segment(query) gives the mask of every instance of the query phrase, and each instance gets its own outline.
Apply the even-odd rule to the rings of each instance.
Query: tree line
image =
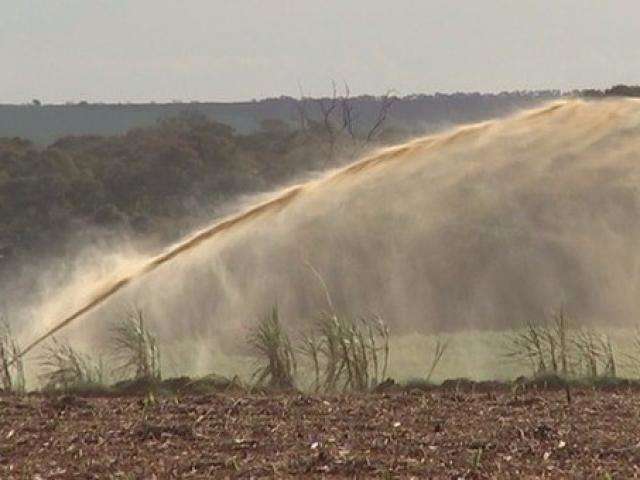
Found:
[[[163,241],[174,239],[198,223],[216,216],[219,207],[240,195],[268,191],[306,172],[326,169],[349,159],[368,146],[400,137],[400,132],[383,129],[384,117],[374,126],[355,133],[352,121],[344,121],[342,109],[336,106],[321,119],[304,118],[304,128],[292,128],[281,120],[263,121],[260,130],[249,134],[238,134],[230,127],[195,112],[187,112],[161,121],[151,127],[133,129],[121,135],[101,136],[93,135],[67,136],[43,148],[23,138],[0,138],[0,274],[34,258],[66,256],[75,240],[94,230],[106,235],[116,232],[135,238],[152,236]]]

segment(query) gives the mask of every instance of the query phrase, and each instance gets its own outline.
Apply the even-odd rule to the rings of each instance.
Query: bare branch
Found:
[[[366,138],[367,142],[371,141],[379,132],[379,131],[386,121],[389,112],[394,103],[398,100],[397,96],[393,95],[393,91],[389,90],[382,98],[382,103],[379,110],[377,117],[372,127],[369,131]]]

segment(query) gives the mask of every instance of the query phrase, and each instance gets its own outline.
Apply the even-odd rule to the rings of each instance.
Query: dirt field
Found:
[[[640,392],[620,389],[613,391],[574,390],[569,405],[564,391],[530,391],[517,395],[507,389],[478,393],[445,390],[323,397],[296,394],[264,396],[256,395],[215,394],[177,398],[163,397],[149,403],[138,398],[0,397],[0,479],[93,478],[157,479],[174,478],[549,478],[636,478],[640,473]]]

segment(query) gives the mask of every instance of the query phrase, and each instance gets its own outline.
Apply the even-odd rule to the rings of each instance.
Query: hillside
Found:
[[[321,117],[321,102],[329,103],[332,98],[299,100],[289,97],[281,97],[250,102],[232,103],[111,104],[88,104],[84,102],[66,105],[40,105],[39,101],[26,105],[0,105],[0,137],[20,137],[41,145],[49,144],[62,137],[69,135],[119,135],[133,128],[152,126],[161,119],[175,116],[186,111],[201,114],[210,119],[229,125],[237,132],[244,134],[258,131],[265,120],[280,120],[295,128],[298,124],[302,108],[308,116],[317,120]],[[519,109],[535,106],[542,101],[557,98],[561,95],[559,91],[534,91],[530,92],[506,92],[498,94],[467,93],[424,95],[413,95],[395,99],[389,111],[388,125],[407,130],[417,133],[437,129],[453,124],[471,122],[507,114]],[[384,99],[371,96],[362,96],[349,99],[364,122],[371,122],[375,117]]]

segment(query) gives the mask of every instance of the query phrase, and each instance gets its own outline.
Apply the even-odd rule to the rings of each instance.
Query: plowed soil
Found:
[[[315,396],[300,394],[249,395],[224,393],[181,397],[162,397],[149,401],[131,397],[82,398],[73,396],[51,397],[38,396],[0,397],[0,479],[75,479],[266,478],[600,478],[636,478],[640,471],[640,393],[631,390],[599,391],[588,389],[574,390],[569,404],[564,391],[533,391],[515,393],[507,389],[479,393],[459,392],[453,390],[419,391],[337,396]]]

